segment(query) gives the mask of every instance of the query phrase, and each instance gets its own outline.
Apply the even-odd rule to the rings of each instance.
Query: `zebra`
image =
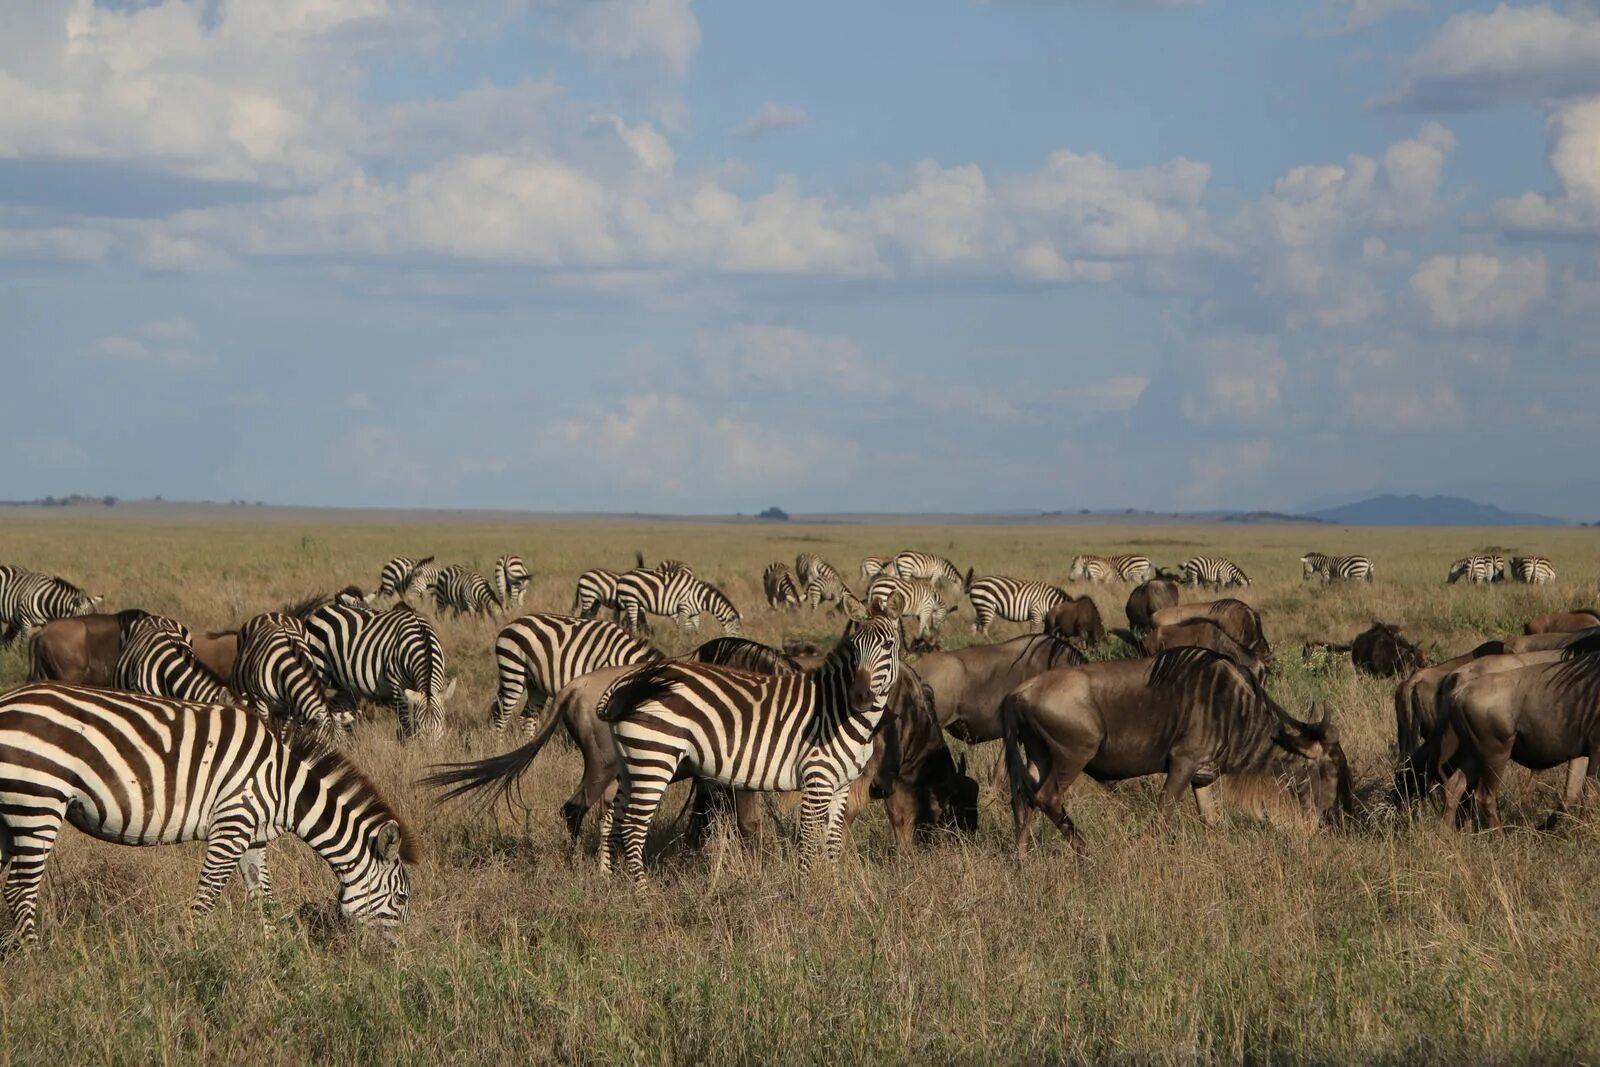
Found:
[[[864,558],[860,565],[860,576],[863,583],[868,583],[889,567],[892,561],[890,557],[872,555]]]
[[[1556,573],[1551,561],[1546,557],[1532,556],[1530,557],[1514,557],[1510,562],[1510,573],[1514,580],[1527,584],[1544,584],[1554,581]]]
[[[31,684],[0,697],[0,813],[9,865],[3,892],[14,922],[7,947],[37,942],[37,890],[64,820],[97,839],[131,846],[206,840],[207,847],[191,909],[198,913],[210,912],[236,866],[251,897],[260,904],[271,898],[264,846],[285,832],[299,837],[329,865],[340,883],[339,902],[345,915],[383,927],[397,927],[408,914],[410,886],[406,865],[417,861],[412,836],[374,787],[342,754],[320,747],[304,735],[285,736],[245,709],[53,684]]]
[[[947,615],[958,606],[945,600],[939,584],[931,580],[901,578],[887,571],[876,577],[868,588],[865,603],[869,612],[874,610],[897,617],[915,617],[918,621],[918,636],[927,636],[937,633]]]
[[[682,629],[698,630],[700,613],[708,612],[717,617],[727,633],[738,634],[742,618],[731,602],[720,590],[685,570],[675,570],[664,574],[653,571],[634,571],[619,577],[617,591],[623,625],[632,632],[642,633],[648,630],[646,615],[673,616]]]
[[[619,575],[611,570],[597,568],[583,572],[578,580],[571,614],[587,619],[596,617],[601,608],[609,608],[616,617],[620,617],[620,607],[615,596]]]
[[[1485,555],[1474,555],[1460,558],[1452,562],[1448,571],[1447,584],[1455,584],[1463,579],[1473,584],[1488,583],[1500,580],[1504,573],[1504,561],[1502,557]]]
[[[403,602],[409,602],[413,596],[425,600],[431,597],[440,568],[434,555],[419,558],[398,556],[391,559],[381,569],[378,588],[365,598],[370,603],[384,596],[392,596]]]
[[[1184,562],[1181,568],[1183,582],[1196,586],[1205,585],[1224,587],[1234,586],[1249,587],[1252,582],[1241,568],[1230,560],[1218,557],[1194,556]]]
[[[322,669],[311,647],[308,631],[300,619],[281,612],[267,612],[250,619],[238,632],[238,654],[231,678],[232,688],[255,710],[271,721],[312,726],[326,741],[342,740],[354,730],[354,714],[345,706],[336,715],[331,711],[322,686]]]
[[[464,614],[492,616],[503,606],[493,587],[483,575],[456,563],[440,570],[434,589],[436,613],[441,614],[448,608],[457,619]]]
[[[322,677],[334,692],[335,717],[341,717],[361,699],[390,704],[396,713],[401,739],[443,734],[443,705],[455,692],[456,680],[445,686],[443,651],[430,621],[403,604],[376,613],[347,605],[329,604],[312,611],[304,622]]]
[[[500,605],[509,610],[514,606],[519,607],[523,604],[527,588],[531,582],[532,575],[523,559],[516,555],[503,555],[496,560],[493,573],[493,587]]]
[[[793,574],[786,563],[780,561],[771,563],[763,571],[763,588],[769,607],[776,609],[799,606],[801,602],[800,590]]]
[[[1324,582],[1343,581],[1373,581],[1374,569],[1369,558],[1360,555],[1344,556],[1330,556],[1313,552],[1300,557],[1303,567],[1303,580],[1319,575]]]
[[[976,632],[985,635],[995,617],[1042,627],[1045,618],[1054,607],[1073,599],[1064,589],[1042,582],[996,576],[980,579],[972,583],[969,592],[974,609]]]
[[[1086,581],[1094,583],[1108,583],[1114,581],[1141,583],[1150,579],[1155,573],[1151,561],[1143,555],[1126,554],[1112,556],[1078,555],[1071,560],[1068,576],[1069,581]]]
[[[973,578],[973,571],[969,569],[964,577],[950,560],[934,554],[908,550],[900,552],[890,562],[886,570],[901,578],[927,580],[939,585],[949,584],[964,592],[969,591]]]
[[[133,623],[119,652],[112,679],[115,688],[139,694],[212,704],[233,703],[233,697],[222,680],[198,660],[190,644],[187,630],[172,620],[157,616],[148,616]]]
[[[0,566],[0,648],[6,647],[19,638],[25,641],[51,620],[87,615],[103,601],[101,596],[88,594],[63,578],[47,575],[14,565]]]
[[[824,603],[838,603],[842,606],[846,603],[845,596],[851,592],[839,572],[829,563],[814,553],[801,553],[796,556],[794,572],[805,603],[813,609]]]
[[[489,708],[491,727],[502,732],[512,714],[521,706],[524,725],[531,732],[549,699],[574,679],[603,667],[654,663],[663,658],[660,652],[609,621],[536,612],[516,619],[501,630],[494,644],[498,678],[497,693]]]

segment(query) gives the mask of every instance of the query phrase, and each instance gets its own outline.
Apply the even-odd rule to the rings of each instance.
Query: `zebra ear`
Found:
[[[399,859],[401,852],[402,838],[400,826],[396,821],[391,819],[383,824],[379,829],[376,838],[376,846],[379,857],[387,861],[395,861]]]
[[[100,595],[92,595],[89,599],[91,606],[102,604],[104,597]]]
[[[441,700],[447,700],[451,699],[455,692],[457,687],[458,679],[453,678],[442,695]]]
[[[425,694],[413,689],[403,689],[403,697],[409,707],[414,709],[425,706],[427,699]]]

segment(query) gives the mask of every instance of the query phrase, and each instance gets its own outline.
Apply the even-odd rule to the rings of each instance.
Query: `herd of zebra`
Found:
[[[1106,780],[1166,772],[1163,812],[1191,785],[1209,823],[1216,777],[1301,761],[1307,804],[1323,815],[1351,810],[1348,773],[1332,722],[1294,718],[1261,687],[1271,660],[1258,613],[1235,598],[1181,605],[1180,586],[1248,587],[1251,579],[1232,561],[1198,555],[1169,573],[1141,555],[1076,556],[1067,569],[1069,581],[1137,583],[1126,606],[1137,659],[1087,662],[1082,646],[1103,636],[1093,601],[1046,582],[976,576],[937,554],[909,551],[862,560],[859,598],[837,568],[813,552],[765,568],[761,583],[772,609],[835,606],[845,619],[832,651],[786,653],[739,637],[740,615],[730,599],[680,560],[580,575],[570,614],[534,611],[504,624],[493,643],[498,683],[488,718],[498,733],[519,710],[530,740],[507,753],[438,769],[426,780],[454,795],[489,788],[506,795],[556,729],[565,729],[584,756],[584,778],[561,812],[575,837],[588,810],[601,805],[600,860],[643,880],[645,834],[670,781],[694,778],[697,814],[730,789],[743,828],[752,793],[799,791],[802,863],[837,855],[864,782],[885,799],[902,845],[928,825],[975,826],[976,788],[944,742],[1004,740],[1021,852],[1032,811],[1043,810],[1078,848],[1083,844],[1059,797],[1078,772]],[[203,632],[136,608],[98,615],[100,600],[59,577],[0,565],[0,643],[27,642],[29,683],[0,697],[0,851],[14,944],[36,939],[37,886],[63,822],[104,840],[132,844],[207,841],[194,909],[208,911],[236,868],[253,899],[270,892],[264,846],[285,832],[303,838],[336,872],[345,913],[387,927],[407,915],[416,837],[343,752],[364,703],[392,707],[403,739],[440,737],[452,692],[435,623],[417,607],[481,616],[521,607],[533,576],[520,556],[499,557],[492,578],[427,557],[390,559],[370,596],[354,587],[253,616],[235,630]],[[934,634],[961,594],[970,598],[979,635],[1001,618],[1034,628],[1019,638],[950,651],[907,644],[905,620],[916,618],[919,637]],[[648,616],[667,617],[692,630],[702,612],[717,616],[727,633],[675,659],[649,643]],[[1305,578],[1371,581],[1370,559],[1306,554]],[[1498,581],[1507,571],[1499,556],[1474,556],[1453,563],[1449,580]],[[1509,573],[1527,583],[1553,579],[1548,559],[1514,557]],[[1459,795],[1459,783],[1438,748],[1411,756]],[[1600,627],[1600,616],[1578,612],[1566,629]],[[1088,604],[1093,630],[1078,629],[1072,609]]]

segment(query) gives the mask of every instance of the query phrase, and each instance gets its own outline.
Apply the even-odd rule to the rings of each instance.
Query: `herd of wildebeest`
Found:
[[[837,854],[841,835],[870,798],[882,798],[899,847],[976,829],[981,787],[967,772],[966,747],[1001,742],[995,776],[1008,782],[1019,859],[1030,849],[1033,816],[1042,811],[1078,851],[1086,847],[1063,799],[1081,774],[1103,783],[1164,774],[1157,817],[1164,821],[1189,789],[1207,826],[1216,822],[1219,780],[1239,774],[1273,779],[1315,817],[1348,825],[1364,813],[1330,712],[1297,717],[1268,692],[1275,657],[1259,611],[1237,598],[1183,601],[1186,590],[1250,583],[1231,561],[1197,556],[1172,573],[1139,556],[1076,557],[1072,580],[1129,583],[1125,628],[1106,630],[1096,600],[1041,581],[974,574],[935,554],[911,551],[861,561],[859,596],[840,570],[811,552],[766,568],[761,583],[773,612],[837,613],[842,634],[833,647],[770,647],[738,635],[741,615],[729,599],[680,560],[581,575],[570,611],[522,613],[503,625],[493,647],[499,685],[488,712],[495,736],[517,714],[531,736],[516,748],[468,763],[437,765],[426,780],[450,796],[486,789],[508,797],[551,736],[564,731],[583,757],[583,775],[560,811],[576,843],[588,811],[600,807],[599,860],[643,879],[644,834],[669,780],[692,779],[686,839],[701,843],[719,812],[732,813],[740,836],[760,835],[761,793],[799,793],[801,858]],[[426,608],[492,616],[519,610],[533,575],[519,557],[500,557],[493,580],[422,556],[391,559],[371,596],[354,587],[259,615],[236,630],[203,633],[132,607],[110,614],[65,579],[0,566],[0,639],[28,644],[29,684],[0,699],[0,844],[6,859],[41,867],[62,818],[103,839],[143,844],[217,837],[220,811],[260,792],[261,771],[241,762],[237,781],[185,799],[174,771],[161,804],[133,796],[124,776],[190,765],[179,728],[153,734],[140,723],[208,723],[225,711],[266,725],[260,767],[281,768],[314,757],[329,782],[365,780],[348,765],[344,742],[377,705],[394,707],[404,739],[437,737],[445,728],[444,655]],[[1536,771],[1566,764],[1566,783],[1551,822],[1576,809],[1600,761],[1600,612],[1575,607],[1436,663],[1391,624],[1377,622],[1347,642],[1307,642],[1301,653],[1310,662],[1347,654],[1358,672],[1395,679],[1395,769],[1387,800],[1406,811],[1437,793],[1446,827],[1468,817],[1499,826],[1498,792],[1510,761]],[[403,867],[411,835],[368,782],[340,802],[372,815],[339,832],[248,805],[241,841],[208,854],[201,896],[213,898],[235,861],[253,891],[264,890],[263,844],[281,831],[300,834],[339,872],[347,913],[396,921],[406,912]],[[939,628],[966,597],[980,638],[997,618],[1027,624],[1030,631],[1003,641],[942,649]],[[707,612],[727,631],[678,658],[649,643],[651,615],[694,629]],[[1306,554],[1305,578],[1372,581],[1371,560]],[[1499,581],[1507,569],[1497,556],[1456,560],[1448,580]],[[1554,577],[1548,559],[1518,557],[1512,575],[1533,583]],[[69,736],[92,719],[109,739],[75,753]],[[32,922],[32,896],[8,882],[6,898]],[[339,848],[371,853],[359,874]],[[41,795],[61,805],[52,826]]]

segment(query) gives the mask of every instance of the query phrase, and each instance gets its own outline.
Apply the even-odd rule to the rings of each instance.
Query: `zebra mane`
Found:
[[[338,595],[324,592],[314,592],[297,601],[286,604],[277,610],[303,621],[313,612],[319,608],[335,603]],[[347,590],[356,588],[351,585]]]
[[[80,587],[68,580],[59,576],[50,576],[49,581],[56,587],[78,598],[85,599],[90,599],[89,595]]]
[[[291,759],[303,765],[308,778],[319,781],[332,792],[336,792],[381,818],[393,820],[400,828],[401,850],[400,859],[407,864],[415,864],[420,858],[418,837],[381,794],[375,784],[340,751],[323,743],[312,729],[267,726],[269,730],[287,747]]]
[[[801,674],[805,669],[789,654],[749,638],[728,635],[712,639],[699,646],[692,655],[696,661],[712,665],[741,668],[774,675]]]

